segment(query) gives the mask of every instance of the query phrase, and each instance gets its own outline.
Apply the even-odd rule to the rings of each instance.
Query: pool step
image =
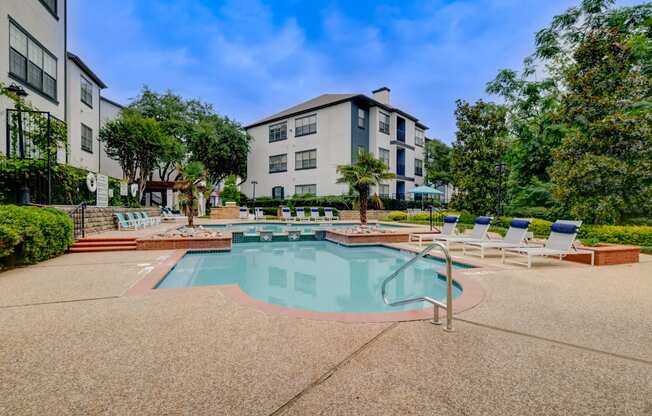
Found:
[[[69,251],[73,253],[92,252],[115,251],[132,251],[137,249],[136,238],[122,238],[118,237],[112,238],[103,238],[96,237],[92,238],[85,238],[77,241],[74,245],[70,247]]]

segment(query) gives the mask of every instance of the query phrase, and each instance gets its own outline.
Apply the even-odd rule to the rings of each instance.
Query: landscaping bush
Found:
[[[632,245],[648,247],[652,247],[652,226],[622,226],[600,225],[583,225],[580,229],[578,236],[581,240],[596,240],[605,243]]]
[[[387,221],[404,221],[408,219],[407,213],[400,211],[393,211],[389,213],[385,219]]]
[[[10,205],[1,205],[0,210],[0,262],[5,266],[36,263],[63,254],[73,242],[73,222],[66,213],[55,209],[31,207],[22,207]]]

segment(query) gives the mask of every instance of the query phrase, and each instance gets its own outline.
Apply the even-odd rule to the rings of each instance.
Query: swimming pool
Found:
[[[290,230],[299,231],[303,234],[308,234],[313,233],[318,230],[339,229],[349,228],[359,225],[356,223],[234,223],[232,224],[213,224],[203,225],[203,227],[220,230],[220,231],[241,232],[247,235],[255,235],[262,231],[267,231],[276,234],[283,234]],[[370,227],[377,227],[381,229],[388,229],[409,228],[404,226],[388,224],[370,224]]]
[[[425,302],[393,307],[385,305],[381,296],[382,280],[414,256],[412,254],[381,246],[346,247],[326,241],[304,242],[252,243],[244,245],[234,245],[231,252],[217,253],[190,252],[184,256],[159,284],[156,288],[174,288],[195,286],[237,284],[248,295],[261,301],[290,308],[322,312],[381,312],[419,310],[431,306]],[[388,286],[390,299],[427,295],[444,301],[446,285],[443,276],[435,279],[433,267],[442,267],[443,262],[432,257],[419,260]],[[454,297],[458,297],[462,291],[459,285],[454,285]]]

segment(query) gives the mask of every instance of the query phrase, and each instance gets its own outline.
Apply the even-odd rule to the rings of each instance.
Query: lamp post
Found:
[[[495,164],[498,181],[497,187],[496,202],[497,203],[496,212],[498,216],[502,216],[503,194],[503,178],[505,170],[506,164],[502,161]]]
[[[251,181],[251,183],[253,186],[253,205],[255,206],[256,199],[256,195],[255,190],[256,190],[256,186],[258,183],[258,182],[254,180],[255,181]]]

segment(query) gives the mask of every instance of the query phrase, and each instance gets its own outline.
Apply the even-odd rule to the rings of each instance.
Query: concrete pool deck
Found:
[[[348,323],[305,319],[266,312],[232,301],[219,286],[191,288],[172,292],[161,291],[141,296],[126,296],[127,291],[172,256],[172,250],[68,254],[41,264],[0,273],[0,414],[17,415],[100,414],[123,415],[373,415],[382,414],[455,415],[652,415],[652,257],[642,255],[640,264],[600,267],[543,259],[531,270],[515,265],[501,265],[498,258],[455,257],[490,266],[466,273],[486,290],[485,298],[478,306],[456,315],[454,333],[447,333],[425,321],[386,323]]]

